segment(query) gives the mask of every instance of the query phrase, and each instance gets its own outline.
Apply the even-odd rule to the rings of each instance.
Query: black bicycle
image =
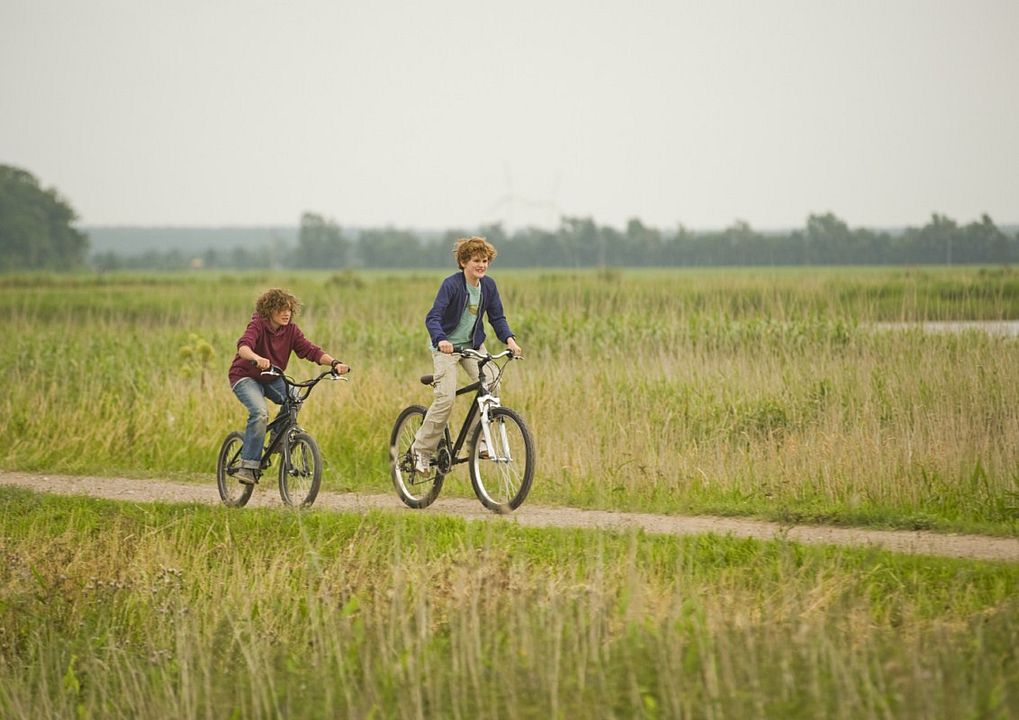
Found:
[[[320,450],[316,441],[298,425],[298,412],[314,387],[323,379],[338,380],[347,378],[329,370],[312,379],[302,382],[296,382],[275,365],[261,374],[281,377],[286,385],[285,399],[276,416],[267,427],[267,438],[260,461],[260,470],[255,472],[257,482],[262,472],[271,466],[274,456],[280,456],[278,476],[280,496],[287,506],[308,507],[312,505],[319,491],[323,466]],[[220,449],[217,465],[217,483],[220,496],[224,504],[231,507],[242,507],[248,503],[255,486],[242,483],[234,477],[241,466],[241,453],[244,437],[244,432],[234,431],[227,435]]]
[[[469,463],[471,481],[476,495],[485,507],[497,513],[511,512],[523,503],[531,487],[534,469],[534,451],[531,433],[521,416],[513,410],[502,406],[498,397],[492,394],[484,384],[484,366],[492,362],[498,369],[492,386],[496,386],[509,362],[514,359],[511,349],[495,355],[480,353],[468,347],[456,352],[478,360],[478,381],[457,390],[456,395],[476,393],[455,441],[451,438],[450,427],[446,427],[426,473],[417,472],[412,445],[426,414],[426,408],[420,405],[409,406],[399,414],[392,431],[390,445],[391,475],[397,493],[405,504],[414,509],[426,508],[439,496],[445,476],[458,464]],[[422,384],[432,385],[434,379],[431,374],[420,378]],[[500,366],[496,361],[504,357],[509,358]],[[460,456],[466,446],[467,454]]]

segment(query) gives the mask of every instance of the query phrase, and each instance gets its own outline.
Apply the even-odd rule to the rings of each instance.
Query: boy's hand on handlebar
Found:
[[[513,353],[514,357],[521,357],[523,353],[522,349],[516,342],[515,338],[511,337],[507,340],[507,345]]]
[[[441,352],[446,354],[450,354],[454,352],[454,347],[452,343],[447,340],[441,340],[437,345],[437,349]]]
[[[271,362],[266,358],[257,355],[253,361],[257,368],[262,371],[268,370],[271,366]]]
[[[332,366],[332,372],[336,375],[342,375],[350,372],[351,369],[350,366],[344,363],[337,363]]]

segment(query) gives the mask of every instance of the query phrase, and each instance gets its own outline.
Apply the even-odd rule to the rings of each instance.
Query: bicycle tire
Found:
[[[431,476],[422,478],[414,469],[414,459],[411,451],[415,436],[423,421],[427,411],[423,406],[413,405],[404,409],[397,418],[392,431],[390,441],[390,457],[391,477],[398,496],[408,506],[415,509],[421,509],[430,505],[439,496],[445,476],[436,469]]]
[[[481,458],[480,451],[483,429],[480,422],[473,430],[470,443],[469,463],[471,482],[478,499],[487,509],[500,514],[510,513],[523,503],[531,488],[534,470],[534,450],[532,436],[525,422],[515,411],[504,407],[491,409],[489,423],[492,445],[487,448],[488,458]]]
[[[296,432],[286,439],[287,449],[280,459],[279,480],[280,495],[285,504],[292,507],[307,508],[313,504],[319,492],[323,466],[321,453],[316,441],[305,432]]]
[[[254,486],[241,483],[234,479],[234,474],[240,467],[241,460],[240,455],[244,439],[243,432],[233,431],[227,435],[220,449],[217,462],[217,486],[222,502],[229,507],[242,507],[246,505],[254,491]]]

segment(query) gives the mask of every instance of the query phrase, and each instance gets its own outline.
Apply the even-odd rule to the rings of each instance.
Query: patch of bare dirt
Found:
[[[1019,562],[1019,539],[919,531],[896,531],[804,525],[785,525],[772,522],[724,517],[684,516],[615,512],[525,504],[512,515],[498,516],[486,510],[476,501],[441,497],[428,509],[415,511],[405,507],[394,494],[365,494],[321,492],[315,504],[315,509],[354,512],[372,509],[452,515],[466,519],[513,523],[530,527],[569,527],[619,530],[640,529],[653,534],[689,535],[710,533],[766,540],[781,538],[803,543],[849,546],[871,546],[903,553],[1011,562]],[[146,502],[193,502],[215,504],[220,502],[214,480],[205,485],[141,479],[36,474],[0,471],[0,484],[21,486],[40,492],[85,495],[123,501]],[[278,507],[282,505],[275,483],[265,483],[257,489],[247,507]]]

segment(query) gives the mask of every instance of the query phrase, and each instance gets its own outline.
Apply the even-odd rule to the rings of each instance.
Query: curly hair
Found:
[[[488,242],[486,238],[481,236],[461,237],[456,242],[453,252],[454,257],[461,268],[472,259],[477,256],[483,256],[490,262],[495,259],[497,252],[494,246]]]
[[[300,301],[297,297],[285,290],[278,288],[272,288],[263,293],[256,302],[255,310],[257,314],[266,319],[271,319],[273,313],[289,308],[295,317],[300,311],[302,306]]]

